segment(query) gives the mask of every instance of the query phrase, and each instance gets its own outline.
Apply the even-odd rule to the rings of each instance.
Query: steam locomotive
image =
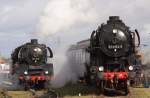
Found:
[[[41,87],[41,88],[45,88],[48,87],[49,83],[52,78],[53,74],[53,64],[51,63],[47,63],[48,58],[52,58],[53,56],[52,49],[43,44],[39,44],[37,39],[31,39],[31,42],[25,44],[18,47],[13,51],[11,55],[12,63],[12,75],[14,75],[18,78],[19,82],[19,84],[26,88],[25,89]]]
[[[140,57],[138,54],[137,48],[139,47],[140,43],[140,37],[138,31],[132,32],[129,28],[129,27],[124,24],[122,20],[119,19],[119,16],[110,16],[109,19],[106,24],[100,24],[102,25],[98,27],[98,29],[92,32],[90,39],[85,40],[81,41],[76,44],[71,46],[68,51],[68,57],[73,61],[75,66],[77,65],[84,66],[84,70],[85,72],[80,73],[80,76],[82,76],[82,80],[89,84],[96,85],[102,93],[103,92],[109,90],[121,91],[124,94],[128,94],[129,91],[128,86],[129,80],[134,80],[135,74],[135,67],[137,66],[141,66],[141,62]],[[136,44],[136,41],[138,41],[138,44]],[[137,40],[134,39],[137,38]]]

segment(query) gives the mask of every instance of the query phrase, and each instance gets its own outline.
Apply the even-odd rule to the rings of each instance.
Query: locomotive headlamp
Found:
[[[123,37],[126,35],[120,30],[118,29],[113,29],[113,33],[116,34],[118,34],[118,36]]]
[[[122,31],[119,31],[118,34],[122,37],[126,36],[125,35]]]
[[[45,70],[45,74],[48,74],[50,72],[46,71]]]
[[[104,69],[103,65],[102,67],[101,65],[99,68],[99,71],[103,71]]]
[[[23,73],[26,75],[29,73],[26,71]]]
[[[133,66],[129,66],[129,70],[132,71],[133,70]]]
[[[37,52],[41,52],[42,50],[39,48],[37,47],[33,49],[35,50],[33,51]]]
[[[113,29],[113,33],[117,33],[117,29]]]

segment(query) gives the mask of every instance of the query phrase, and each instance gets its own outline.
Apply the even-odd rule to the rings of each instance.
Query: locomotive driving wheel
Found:
[[[24,90],[26,91],[30,89],[31,88],[28,82],[26,81],[24,84]]]
[[[128,86],[127,81],[124,81],[124,95],[127,95],[129,93],[129,89]]]
[[[102,79],[100,82],[100,92],[103,93],[104,93],[104,81]]]
[[[45,81],[44,83],[44,87],[42,88],[48,89],[50,84],[49,81]]]
[[[123,95],[127,95],[129,92],[127,81],[128,80],[121,80],[123,81],[119,81],[118,84],[118,90],[120,90],[121,91]]]

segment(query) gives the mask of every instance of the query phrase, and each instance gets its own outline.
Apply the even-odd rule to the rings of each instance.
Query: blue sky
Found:
[[[88,38],[93,30],[97,28],[97,26],[104,22],[105,23],[110,15],[118,15],[127,25],[131,27],[131,30],[138,29],[142,38],[142,43],[149,44],[149,39],[150,35],[147,33],[150,33],[150,1],[148,0],[91,0],[0,0],[0,55],[7,57],[9,57],[13,49],[19,45],[28,41],[32,38],[38,38],[42,42],[46,43],[47,45],[51,46],[55,49],[57,45],[70,44],[74,43],[77,41]]]

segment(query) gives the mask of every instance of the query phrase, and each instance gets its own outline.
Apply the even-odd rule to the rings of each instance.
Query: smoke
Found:
[[[145,49],[141,52],[143,52],[143,56],[144,56],[142,60],[144,60],[141,62],[145,65],[150,64],[150,54],[149,49]]]
[[[144,24],[144,30],[143,28],[144,36],[141,36],[141,39],[143,39],[141,47],[142,57],[143,55],[142,60],[143,65],[145,65],[150,66],[149,63],[150,65],[150,57],[149,44],[150,30],[150,24],[146,24],[145,26]],[[142,38],[143,37],[145,38]]]
[[[76,61],[77,59],[71,55],[67,49],[69,48],[68,46],[67,48],[63,50],[66,50],[62,52],[62,47],[61,50],[62,53],[57,53],[54,58],[55,59],[54,62],[55,75],[53,76],[55,76],[53,82],[52,80],[52,85],[55,87],[59,87],[64,85],[69,82],[76,83],[80,76],[83,76],[85,71],[85,67],[81,64],[78,64],[80,63]],[[80,59],[79,57],[78,60]]]

